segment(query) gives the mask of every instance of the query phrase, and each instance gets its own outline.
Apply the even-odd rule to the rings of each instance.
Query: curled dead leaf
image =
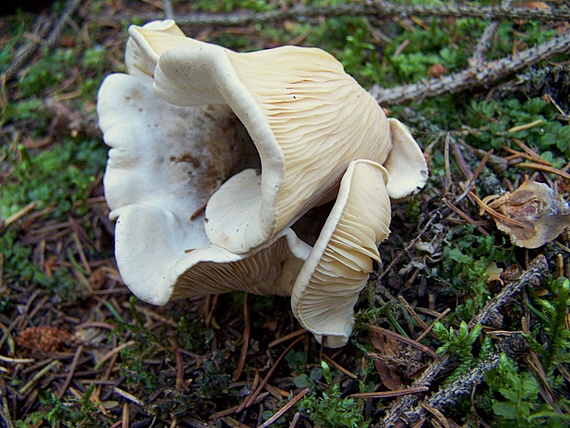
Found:
[[[441,64],[439,63],[435,63],[428,71],[428,77],[433,78],[441,77],[442,76],[446,74],[447,74],[448,70]]]
[[[565,229],[570,227],[570,208],[567,202],[553,191],[547,184],[526,180],[520,187],[513,192],[509,192],[488,204],[491,210],[487,210],[494,219],[499,230],[509,235],[515,245],[526,248],[537,248],[557,238]],[[493,210],[501,214],[501,216],[494,215]]]
[[[502,286],[503,282],[501,276],[504,270],[503,269],[498,267],[496,263],[493,262],[488,265],[486,269],[486,272],[488,276],[487,281],[487,283],[490,283],[496,281],[500,282]]]
[[[394,360],[398,358],[400,354],[400,350],[397,340],[391,337],[383,335],[373,330],[371,339],[374,346],[380,353],[375,355],[375,359],[374,363],[383,385],[390,390],[396,390],[401,388],[405,383],[401,376],[400,370]]]

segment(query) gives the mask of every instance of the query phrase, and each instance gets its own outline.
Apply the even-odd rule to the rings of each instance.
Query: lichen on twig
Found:
[[[553,9],[512,8],[504,6],[490,6],[484,7],[461,4],[434,4],[430,5],[416,4],[395,4],[385,1],[368,1],[370,2],[315,6],[298,6],[286,9],[258,12],[234,12],[223,14],[197,13],[181,14],[177,16],[177,22],[182,25],[203,26],[211,25],[222,26],[244,26],[254,24],[291,20],[304,21],[323,17],[330,18],[352,16],[363,16],[384,19],[395,17],[408,17],[475,18],[485,20],[499,20],[503,19],[518,20],[533,20],[545,22],[562,22],[570,20],[570,8],[564,7]],[[156,15],[152,17],[147,14],[140,14],[139,18],[156,19]],[[113,19],[124,18],[124,16],[114,16]]]
[[[570,33],[558,36],[546,42],[500,59],[471,67],[459,72],[433,79],[386,89],[375,86],[370,91],[379,103],[398,104],[413,100],[419,100],[430,97],[434,97],[449,93],[455,93],[478,87],[487,87],[516,72],[559,54],[564,54],[570,52]]]
[[[482,324],[495,314],[499,308],[509,303],[517,292],[530,283],[540,279],[547,271],[548,267],[546,259],[543,255],[539,255],[530,264],[529,268],[523,272],[519,277],[511,281],[471,320],[470,325]],[[492,354],[467,373],[460,377],[458,381],[444,386],[429,396],[426,400],[427,405],[438,408],[451,404],[460,394],[469,391],[470,386],[480,381],[485,371],[490,369],[498,363],[498,355]],[[410,395],[403,397],[399,400],[394,402],[379,426],[389,427],[394,425],[404,416],[408,423],[417,421],[423,413],[420,406],[414,407],[419,397]],[[431,385],[438,375],[450,366],[453,360],[451,355],[446,352],[431,363],[417,380],[413,383],[412,387]]]

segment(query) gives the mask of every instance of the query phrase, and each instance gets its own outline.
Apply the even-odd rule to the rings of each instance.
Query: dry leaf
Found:
[[[440,76],[446,75],[448,71],[442,64],[438,63],[432,66],[428,71],[428,77],[433,78],[442,77]]]
[[[375,361],[375,365],[383,385],[392,390],[400,389],[405,382],[402,379],[400,375],[400,371],[396,363],[391,360],[400,356],[400,350],[398,341],[394,338],[372,331],[371,340],[375,348],[380,352]]]
[[[554,194],[553,190],[545,184],[527,180],[518,189],[511,193],[509,192],[490,203],[489,206],[505,216],[505,218],[493,216],[499,230],[509,235],[515,245],[526,248],[537,248],[557,238],[566,228],[570,227],[570,208],[564,199]]]
[[[385,335],[373,330],[371,336],[371,340],[376,350],[389,357],[394,357],[399,356],[400,350],[398,342],[395,338]]]
[[[392,391],[395,390],[401,389],[404,382],[400,376],[400,372],[396,364],[390,363],[389,362],[377,359],[375,362],[375,366],[382,382],[382,384]]]
[[[503,284],[503,280],[502,280],[501,276],[503,272],[503,269],[498,267],[496,263],[492,262],[494,263],[489,264],[486,269],[486,272],[488,276],[487,280],[487,284],[492,282],[497,281]]]

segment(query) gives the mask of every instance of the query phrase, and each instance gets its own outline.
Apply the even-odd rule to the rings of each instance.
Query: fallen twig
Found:
[[[300,392],[291,400],[271,417],[268,419],[261,425],[257,428],[266,428],[268,427],[285,413],[303,397],[311,390],[309,388],[305,388]]]
[[[479,324],[484,324],[496,315],[501,307],[512,299],[513,295],[517,294],[524,286],[540,281],[540,278],[547,272],[548,268],[546,257],[543,255],[538,255],[531,263],[528,269],[525,271],[515,280],[507,282],[501,291],[489,301],[483,309],[468,323],[472,326]]]
[[[472,56],[469,60],[469,64],[472,66],[477,66],[482,64],[485,62],[484,58],[484,54],[487,49],[489,44],[499,25],[498,20],[494,20],[488,24],[478,42],[474,52]],[[511,4],[511,0],[506,0],[501,3],[502,7],[508,8]]]
[[[425,399],[424,403],[431,407],[440,410],[455,403],[460,396],[470,393],[475,385],[481,382],[486,372],[496,367],[499,362],[499,354],[491,354],[488,358],[481,362],[475,367],[457,379],[442,388]],[[424,413],[426,409],[420,404],[410,411],[405,413],[406,420],[410,423],[417,422]]]
[[[39,34],[40,37],[36,40],[32,41],[19,51],[14,60],[3,74],[1,80],[7,81],[13,78],[18,71],[33,55],[40,44],[48,48],[52,47],[58,41],[66,21],[81,3],[81,0],[69,0],[65,7],[64,12],[54,24],[52,28],[44,42],[42,42],[43,38],[49,30],[47,27],[42,28]]]
[[[358,376],[343,367],[338,363],[330,357],[327,355],[323,354],[323,359],[342,373],[349,377],[353,379],[358,379]]]
[[[570,32],[536,46],[521,51],[515,54],[493,61],[470,67],[462,71],[441,77],[387,89],[380,88],[377,84],[369,90],[380,104],[397,104],[439,96],[444,94],[460,92],[464,90],[490,86],[509,75],[556,55],[570,52]]]
[[[71,383],[76,369],[79,358],[83,350],[83,346],[81,344],[76,350],[74,357],[70,366],[68,374],[61,389],[56,396],[60,399],[63,398],[67,389]]]
[[[380,334],[391,337],[397,340],[407,344],[415,348],[433,358],[437,357],[436,353],[428,347],[412,339],[408,338],[396,333],[378,326],[370,325],[370,328],[374,331]]]
[[[535,281],[547,271],[547,264],[545,256],[541,255],[531,262],[529,269],[522,273],[518,279],[509,284],[496,296],[471,320],[470,325],[475,325],[484,323],[504,305],[509,302],[514,294],[526,285]],[[495,362],[495,356],[491,356],[476,367],[457,381],[435,393],[426,402],[430,405],[436,407],[442,407],[452,402],[455,393],[459,391],[467,391],[471,387],[466,385],[473,385],[484,374],[484,370],[492,368],[498,361],[498,356]],[[418,421],[423,411],[417,408],[410,410],[416,403],[417,397],[409,395],[393,403],[380,425],[385,427],[394,426],[403,416],[410,422]],[[442,354],[430,364],[418,379],[413,383],[411,387],[429,386],[442,371],[448,367],[451,361],[451,357],[447,352]]]
[[[351,398],[361,399],[376,398],[386,398],[395,397],[412,394],[416,394],[426,392],[430,389],[426,387],[413,387],[411,388],[407,388],[396,390],[375,392],[359,393],[355,393],[348,396]]]
[[[239,407],[237,411],[238,412],[252,405],[258,395],[268,382],[278,365],[285,356],[303,337],[299,337],[288,346],[277,359],[263,380],[257,388],[257,389],[248,395],[244,401]]]
[[[553,174],[558,175],[566,179],[570,180],[570,174],[567,173],[553,167],[548,166],[541,163],[530,162],[518,163],[516,167],[522,167],[534,169]]]
[[[243,370],[247,356],[249,346],[250,332],[250,317],[249,302],[248,293],[244,293],[244,298],[243,308],[244,316],[244,322],[243,341],[239,359],[237,365],[236,369],[231,379],[235,382],[239,379]]]
[[[416,4],[395,4],[385,1],[374,1],[372,2],[340,4],[324,6],[306,6],[302,5],[290,8],[263,12],[235,12],[224,14],[192,13],[179,15],[175,17],[179,24],[198,26],[245,26],[253,24],[287,21],[287,20],[302,21],[325,17],[330,18],[352,16],[365,16],[383,19],[394,17],[405,17],[476,18],[486,20],[535,20],[545,22],[562,22],[570,20],[570,8],[564,7],[553,9],[510,8],[502,6],[489,6],[485,7],[460,4],[434,4],[430,5]],[[121,21],[125,19],[132,20],[133,16],[126,17],[122,13],[104,18]],[[156,19],[156,13],[136,15],[139,19]]]

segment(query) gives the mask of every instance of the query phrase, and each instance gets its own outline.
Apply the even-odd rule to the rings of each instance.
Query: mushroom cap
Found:
[[[121,277],[132,293],[145,302],[155,305],[162,305],[176,299],[222,293],[239,290],[262,295],[290,295],[294,281],[310,248],[297,238],[292,229],[285,229],[278,234],[264,247],[248,254],[237,255],[215,245],[192,247],[198,244],[193,230],[188,227],[188,221],[180,218],[167,209],[143,204],[132,204],[119,209],[115,232],[115,256]]]
[[[392,148],[384,165],[390,177],[387,187],[390,198],[394,200],[399,200],[416,193],[424,187],[429,176],[427,164],[423,153],[415,140],[406,126],[396,119],[390,117],[389,123]]]
[[[105,142],[111,147],[104,179],[105,195],[112,212],[110,216],[116,220],[115,239],[115,254],[119,271],[125,283],[136,296],[148,303],[162,305],[172,299],[238,290],[264,294],[290,294],[294,279],[309,251],[308,246],[300,241],[290,229],[284,229],[256,252],[237,255],[210,243],[205,232],[203,215],[191,219],[191,214],[198,211],[228,174],[237,155],[233,142],[235,118],[227,106],[178,107],[168,104],[153,93],[152,83],[123,73],[106,77],[99,91],[97,108]]]
[[[249,53],[239,53],[214,45],[139,27],[131,27],[130,34],[148,56],[157,59],[154,80],[156,93],[170,103],[178,105],[227,104],[244,125],[257,148],[261,162],[261,175],[254,170],[246,170],[230,178],[210,199],[206,211],[208,236],[212,242],[233,252],[243,253],[261,245],[283,228],[289,226],[311,208],[333,199],[340,179],[353,159],[368,159],[383,163],[391,149],[387,120],[383,111],[372,97],[348,74],[334,57],[319,49],[288,46]],[[220,209],[229,203],[236,207],[232,213]]]
[[[152,80],[157,58],[148,56],[147,53],[138,46],[130,36],[126,42],[125,61],[128,74],[135,76],[141,79],[145,79]],[[184,37],[184,35],[180,29],[173,20],[165,20],[163,21],[153,21],[144,25],[143,28],[150,29],[172,35],[178,35]]]
[[[238,155],[238,150],[233,141],[235,117],[226,106],[179,107],[168,104],[153,93],[152,83],[124,74],[112,74],[105,79],[99,90],[97,108],[100,127],[104,134],[105,143],[111,147],[104,178],[105,197],[111,210],[133,203],[146,203],[152,205],[169,207],[177,216],[187,217],[206,203],[208,199],[227,177]],[[202,217],[195,222],[197,229],[204,230],[204,221]],[[209,243],[204,232],[203,241]],[[111,212],[112,219],[117,216]]]
[[[314,334],[318,341],[329,347],[340,347],[345,345],[352,330],[354,308],[360,292],[365,286],[373,267],[373,260],[380,261],[377,245],[389,235],[390,214],[390,201],[386,184],[388,175],[384,167],[376,162],[361,160],[351,162],[341,181],[338,197],[322,230],[294,285],[291,303],[294,315],[303,327]]]

